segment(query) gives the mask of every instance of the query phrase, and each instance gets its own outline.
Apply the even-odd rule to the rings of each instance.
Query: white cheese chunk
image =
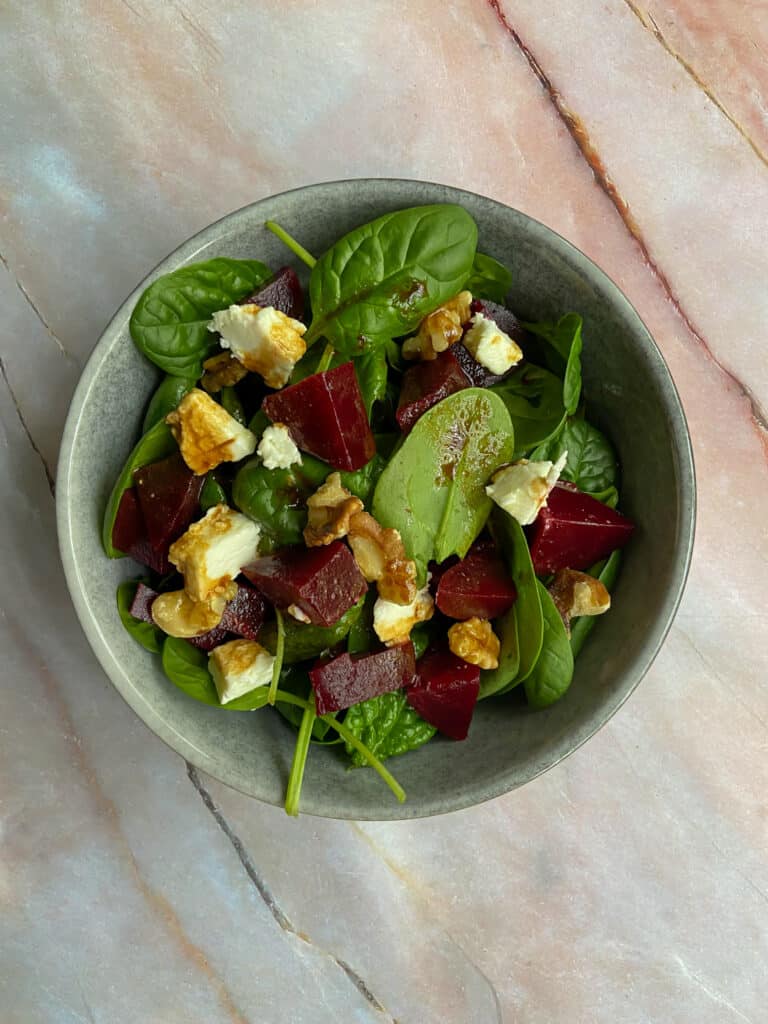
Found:
[[[256,642],[248,640],[234,640],[213,649],[209,656],[209,668],[218,692],[220,703],[225,704],[271,682],[275,657]]]
[[[523,358],[523,353],[517,343],[501,330],[494,321],[488,319],[481,313],[475,313],[471,320],[471,326],[463,338],[463,343],[477,361],[493,374],[503,375]]]
[[[196,388],[186,394],[177,407],[166,419],[178,443],[185,462],[193,473],[201,475],[225,462],[236,462],[253,453],[256,447],[257,439],[253,433],[241,424],[204,391]]]
[[[522,525],[533,523],[556,483],[567,461],[567,452],[564,452],[554,465],[551,461],[530,461],[524,460],[501,469],[495,475],[492,481],[485,489],[487,494],[498,505],[516,519]]]
[[[193,601],[206,601],[213,595],[231,589],[230,585],[242,568],[256,558],[260,531],[259,526],[249,518],[220,503],[210,509],[202,519],[195,523],[170,547],[169,559],[184,576],[186,591]]]
[[[284,424],[277,423],[266,428],[263,433],[257,449],[257,453],[267,469],[281,468],[286,469],[295,464],[301,464],[302,460],[299,450],[292,438],[288,429]]]
[[[261,307],[255,304],[231,305],[228,309],[215,312],[209,326],[209,330],[220,333],[222,347],[229,350],[247,369],[261,375],[268,386],[280,389],[286,384],[295,365],[307,349],[302,336],[307,329],[304,324],[271,307]]]
[[[388,646],[407,641],[414,626],[418,623],[431,619],[434,613],[434,602],[427,586],[418,592],[410,604],[403,605],[378,597],[374,605],[373,614],[373,628],[379,639]]]

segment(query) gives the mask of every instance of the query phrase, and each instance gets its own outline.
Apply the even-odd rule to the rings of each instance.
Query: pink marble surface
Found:
[[[356,1021],[617,1024],[763,1021],[768,957],[768,676],[764,637],[768,486],[766,470],[768,215],[768,20],[763,2],[622,0],[413,2],[398,9],[383,1],[230,3],[105,0],[7,5],[0,10],[0,230],[2,489],[6,499],[0,622],[5,667],[0,688],[0,1020],[5,1024]],[[83,363],[117,303],[161,256],[204,224],[247,201],[309,181],[363,175],[416,177],[459,185],[510,203],[559,230],[607,270],[635,304],[667,357],[689,415],[699,476],[698,540],[689,588],[664,651],[628,706],[580,752],[526,789],[470,811],[421,822],[361,825],[285,817],[192,773],[133,717],[99,670],[76,623],[58,567],[50,486],[66,406]]]

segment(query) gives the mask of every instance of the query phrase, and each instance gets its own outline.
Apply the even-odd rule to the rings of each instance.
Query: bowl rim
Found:
[[[247,789],[157,713],[152,704],[127,682],[108,642],[90,612],[80,576],[73,533],[71,475],[73,450],[85,401],[115,333],[123,330],[140,295],[154,279],[190,261],[220,235],[222,226],[241,215],[287,195],[315,194],[359,186],[422,187],[442,194],[432,202],[461,202],[464,195],[511,211],[576,261],[590,279],[598,281],[610,294],[611,303],[638,326],[665,381],[669,413],[674,417],[680,510],[678,539],[674,571],[669,583],[665,620],[637,654],[631,682],[574,736],[573,744],[512,777],[507,770],[449,796],[439,795],[420,808],[394,802],[385,812],[378,808],[370,815],[302,805],[302,814],[346,820],[407,820],[447,813],[473,807],[517,789],[558,765],[595,735],[627,701],[647,673],[667,637],[679,607],[689,575],[696,532],[697,487],[692,444],[685,411],[669,367],[645,322],[617,283],[574,244],[553,229],[528,214],[482,193],[421,179],[370,176],[315,182],[268,195],[231,211],[194,233],[160,260],[129,293],[108,321],[86,362],[70,402],[61,441],[56,474],[56,513],[59,550],[67,586],[81,627],[101,667],[118,692],[149,729],[189,763],[229,787],[264,803],[272,802]]]

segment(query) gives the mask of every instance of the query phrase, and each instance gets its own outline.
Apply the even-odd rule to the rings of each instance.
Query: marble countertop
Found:
[[[668,0],[414,0],[410,3],[292,0],[215,4],[208,0],[32,0],[0,10],[0,109],[1,485],[5,500],[0,597],[0,1020],[5,1024],[323,1024],[336,1021],[378,1024],[646,1024],[757,1024],[765,1019],[768,943],[768,663],[765,652],[768,459],[768,23],[763,2]],[[366,175],[424,178],[480,191],[537,217],[581,247],[623,287],[658,341],[682,394],[694,442],[700,501],[696,550],[688,589],[674,627],[651,672],[620,714],[577,754],[526,788],[469,811],[417,822],[356,824],[285,816],[197,774],[146,729],[107,682],[76,622],[59,566],[54,525],[54,468],[67,404],[85,360],[117,304],[161,257],[208,222],[249,201],[305,182]]]

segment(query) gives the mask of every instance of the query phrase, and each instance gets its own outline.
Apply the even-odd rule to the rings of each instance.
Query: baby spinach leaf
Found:
[[[166,634],[158,627],[150,623],[137,619],[129,613],[138,585],[143,580],[128,580],[123,582],[117,587],[116,598],[119,617],[126,630],[139,644],[152,653],[160,653]]]
[[[218,346],[215,335],[207,330],[213,313],[241,300],[271,276],[271,272],[263,263],[253,260],[241,260],[220,257],[180,268],[155,280],[144,292],[136,304],[130,320],[130,332],[136,346],[145,356],[169,374],[198,379],[202,373],[202,361]]]
[[[512,424],[503,402],[498,396],[485,389],[469,388],[446,398],[423,415],[390,461],[379,479],[373,498],[373,515],[383,525],[400,531],[408,555],[416,561],[420,581],[425,580],[427,563],[432,559],[441,562],[453,554],[463,557],[483,527],[490,511],[491,502],[485,493],[485,484],[496,469],[511,459],[514,449]]]
[[[568,414],[574,414],[580,402],[581,386],[582,319],[577,313],[565,314],[557,323],[540,322],[523,324],[529,331],[547,342],[546,352],[551,369],[556,373],[563,376],[563,402]]]
[[[341,471],[340,476],[342,485],[354,495],[360,498],[364,503],[368,502],[381,475],[386,465],[386,459],[377,452],[370,461],[358,470],[352,471]],[[333,471],[330,466],[326,466],[326,472],[329,473]]]
[[[500,640],[499,663],[497,669],[481,671],[480,688],[478,699],[483,699],[505,690],[517,680],[520,664],[520,654],[516,611],[514,606],[493,624],[494,631]]]
[[[597,616],[582,616],[572,621],[570,643],[574,659],[578,656],[587,638],[597,621]],[[594,567],[590,570],[590,574],[596,576],[610,592],[618,575],[621,561],[621,552],[617,550],[613,552],[607,560],[599,566]]]
[[[377,596],[375,587],[371,587],[365,596],[360,614],[352,624],[347,637],[347,652],[351,655],[368,653],[373,645],[378,641],[373,629],[373,609]]]
[[[603,433],[582,418],[573,416],[567,420],[558,434],[532,453],[531,458],[556,461],[565,450],[568,454],[566,464],[562,472],[562,478],[575,484],[581,490],[594,494],[599,499],[608,502],[612,495],[608,492],[603,500],[599,496],[600,492],[606,492],[617,484],[618,472],[616,456],[610,443]]]
[[[320,337],[326,337],[338,352],[352,357],[372,345],[376,347],[385,340],[407,334],[417,326],[424,316],[457,293],[470,275],[477,242],[477,227],[471,216],[460,206],[445,204],[410,208],[389,213],[348,233],[320,258],[312,269],[310,280],[310,295],[313,319],[305,339],[310,345]]]
[[[240,400],[234,387],[223,387],[220,392],[220,402],[225,411],[241,424],[245,426],[247,419],[242,402]]]
[[[564,421],[566,414],[563,402],[563,383],[559,378],[547,370],[529,363],[523,363],[501,382],[490,389],[504,401],[513,424],[515,441],[515,459],[519,458],[532,448],[543,443],[557,433]]]
[[[539,709],[547,707],[562,697],[569,687],[573,677],[574,661],[570,642],[562,619],[544,585],[537,581],[543,615],[544,631],[541,653],[532,672],[525,681],[525,692],[528,703],[531,707]]]
[[[206,512],[211,508],[218,504],[227,504],[227,496],[225,490],[219,483],[211,471],[207,475],[201,491],[199,503],[202,512]]]
[[[502,554],[517,591],[517,599],[514,606],[518,654],[519,659],[516,674],[504,683],[500,682],[504,676],[501,662],[498,677],[491,679],[486,689],[493,687],[493,692],[504,692],[527,678],[536,664],[542,648],[543,628],[542,609],[538,585],[524,531],[517,520],[500,509],[495,509],[491,519],[491,532]],[[507,644],[511,647],[511,638],[507,636]]]
[[[354,360],[355,371],[369,420],[374,403],[385,398],[387,385],[387,361],[384,348],[380,346],[365,352],[363,355]]]
[[[281,691],[292,693],[306,700],[311,692],[311,685],[306,667],[298,665],[285,666],[281,671],[279,687]],[[284,718],[297,729],[300,727],[303,716],[303,709],[295,705],[283,702],[276,702],[275,707]],[[312,729],[312,739],[316,741],[323,741],[328,733],[330,726],[326,721],[316,717]]]
[[[166,375],[151,398],[143,422],[142,433],[145,433],[162,420],[171,412],[175,410],[186,393],[196,386],[196,378]]]
[[[344,640],[361,614],[365,597],[353,605],[333,626],[325,627],[299,622],[287,613],[284,617],[284,651],[283,664],[290,665],[318,657]],[[275,622],[269,622],[263,626],[259,636],[259,641],[270,653],[275,654],[277,643],[277,634]]]
[[[347,712],[344,722],[347,728],[365,744],[371,752],[381,760],[416,749],[435,736],[436,729],[419,716],[408,704],[404,690],[397,690],[365,701],[351,707]],[[363,766],[367,760],[347,742],[346,749],[354,766]]]
[[[230,711],[244,711],[255,710],[264,706],[268,698],[268,686],[262,686],[232,701],[222,705],[219,700],[215,684],[208,668],[208,655],[182,639],[167,636],[162,649],[162,666],[167,678],[189,696],[203,703]]]
[[[294,465],[287,469],[267,469],[258,457],[250,458],[238,471],[233,482],[232,495],[234,505],[260,525],[262,532],[259,551],[266,553],[280,547],[304,543],[302,533],[307,521],[306,500],[323,481],[330,469],[326,464],[303,454],[301,465]]]
[[[463,286],[472,293],[473,297],[490,300],[500,304],[504,304],[512,282],[511,272],[502,264],[494,258],[476,251],[473,262],[471,275]]]
[[[111,558],[126,557],[124,553],[115,548],[112,542],[112,534],[120,502],[125,491],[133,485],[133,472],[138,468],[163,459],[178,449],[169,427],[161,420],[142,437],[131,452],[108,498],[102,528],[102,545],[107,556]]]

